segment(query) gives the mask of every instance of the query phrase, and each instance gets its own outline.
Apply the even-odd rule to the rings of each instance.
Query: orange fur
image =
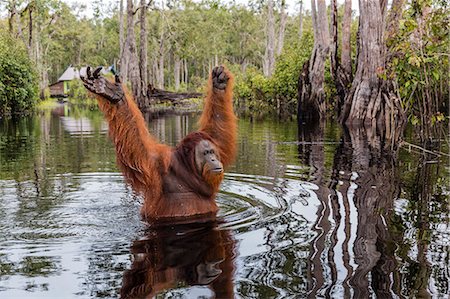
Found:
[[[127,181],[138,192],[144,195],[144,204],[141,210],[142,216],[149,221],[163,218],[186,217],[210,214],[215,214],[217,210],[215,196],[219,189],[219,185],[223,178],[223,174],[219,176],[212,176],[201,174],[194,178],[186,175],[190,168],[189,164],[194,165],[194,158],[182,153],[181,158],[175,155],[187,150],[193,150],[198,138],[209,138],[218,147],[220,159],[224,166],[228,165],[234,160],[236,149],[236,118],[233,113],[232,98],[233,76],[226,70],[229,79],[225,91],[213,91],[211,77],[209,81],[204,110],[200,119],[200,132],[191,134],[191,138],[186,137],[176,149],[160,143],[149,133],[144,119],[131,95],[127,92],[124,100],[118,104],[112,104],[102,97],[97,95],[99,106],[109,124],[109,134],[116,148],[117,162]],[[164,186],[172,186],[165,188],[173,189],[179,182],[187,186],[188,192],[182,190],[178,192],[166,191]],[[171,185],[169,181],[176,182]],[[184,147],[182,152],[179,148]]]
[[[219,148],[220,152],[221,161],[225,167],[229,166],[234,161],[236,154],[237,124],[236,116],[233,111],[233,93],[234,77],[227,69],[225,71],[229,79],[225,91],[214,90],[212,86],[212,76],[209,77],[207,93],[205,100],[203,113],[199,121],[200,131],[204,131],[210,135]]]

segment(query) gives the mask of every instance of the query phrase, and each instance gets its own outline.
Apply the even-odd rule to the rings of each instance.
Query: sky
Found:
[[[82,4],[86,5],[87,9],[83,14],[91,18],[92,14],[92,6],[93,0],[62,0],[69,4]],[[285,0],[288,8],[288,13],[292,15],[298,14],[299,8],[299,0]],[[118,5],[119,0],[98,0],[105,3],[105,8],[111,6]],[[303,10],[310,10],[311,6],[311,0],[303,0]],[[249,2],[245,0],[222,0],[222,2],[233,2],[245,4]],[[358,10],[358,0],[352,0],[352,6],[353,10]],[[345,0],[337,0],[338,4],[343,4]],[[153,0],[157,3],[160,3],[165,0]],[[332,1],[328,0],[326,1],[327,5]],[[126,0],[123,1],[126,3]]]

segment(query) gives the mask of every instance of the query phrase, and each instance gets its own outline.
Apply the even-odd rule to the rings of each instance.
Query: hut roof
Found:
[[[72,80],[76,78],[79,78],[79,75],[78,70],[71,66],[69,66],[60,77],[58,80],[59,81],[68,81]]]

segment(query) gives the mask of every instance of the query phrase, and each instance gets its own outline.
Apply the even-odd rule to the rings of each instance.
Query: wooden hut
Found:
[[[62,98],[67,97],[70,90],[71,81],[75,80],[80,78],[80,73],[83,77],[86,73],[86,67],[82,67],[78,70],[70,65],[59,78],[57,82],[54,83],[49,86],[50,94],[51,97]],[[104,67],[102,70],[102,74],[108,73]]]
[[[49,86],[50,92],[50,96],[53,97],[67,97],[70,87],[70,81],[79,78],[79,71],[70,65],[59,78],[57,82],[52,84]]]

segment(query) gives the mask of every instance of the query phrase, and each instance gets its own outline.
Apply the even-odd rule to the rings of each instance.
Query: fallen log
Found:
[[[154,86],[150,85],[148,87],[148,98],[151,99],[157,100],[161,102],[168,101],[172,102],[185,99],[195,98],[199,98],[203,96],[203,94],[202,93],[194,92],[173,92],[165,90],[155,88]]]

